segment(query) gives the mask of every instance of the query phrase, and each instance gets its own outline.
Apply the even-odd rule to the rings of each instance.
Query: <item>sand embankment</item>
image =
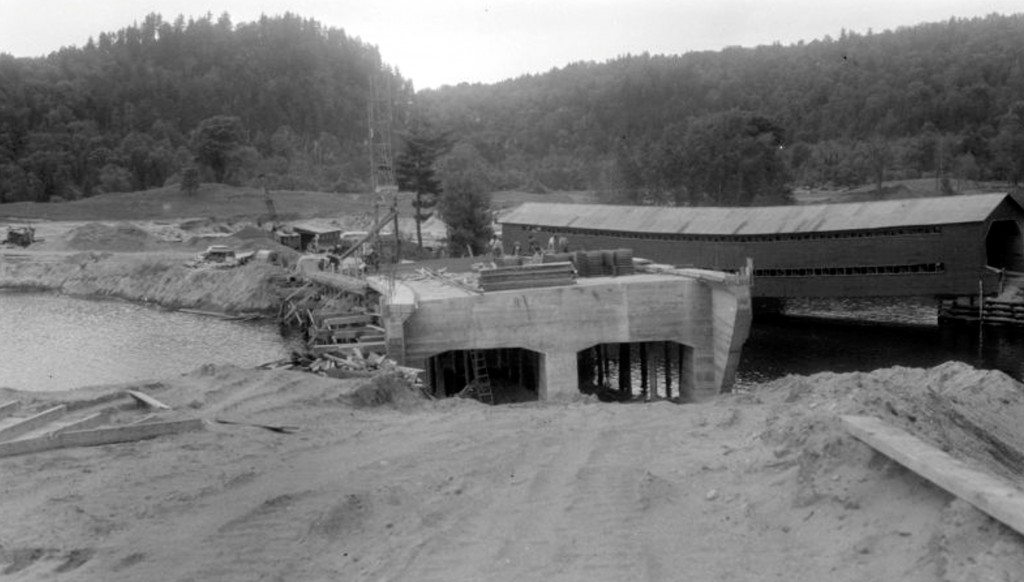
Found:
[[[189,256],[179,253],[55,252],[0,253],[0,288],[62,292],[70,295],[115,297],[131,301],[157,304],[171,308],[190,308],[226,312],[251,312],[272,313],[278,309],[280,300],[275,283],[287,274],[280,267],[264,264],[251,264],[231,269],[193,269],[185,266]]]
[[[919,395],[930,390],[976,407],[986,397],[983,387],[996,385],[999,398],[1022,402],[1020,385],[997,372],[980,372],[960,363],[927,370],[896,368],[868,373],[794,376],[698,404],[602,404],[583,396],[567,402],[491,406],[457,399],[368,408],[353,405],[354,382],[280,370],[266,371],[211,366],[144,388],[164,402],[196,416],[300,427],[293,435],[247,426],[210,423],[207,430],[133,443],[57,451],[0,459],[0,570],[7,580],[542,580],[675,580],[904,581],[1019,580],[1024,568],[1024,539],[966,504],[879,455],[841,430],[839,414],[870,414],[905,427],[924,422]],[[63,394],[0,393],[0,400],[16,398],[42,408],[56,401],[97,399],[105,389]]]

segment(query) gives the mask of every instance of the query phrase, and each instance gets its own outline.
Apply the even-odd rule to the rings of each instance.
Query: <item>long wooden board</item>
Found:
[[[1024,535],[1024,492],[1003,479],[977,470],[952,456],[900,429],[884,423],[877,418],[858,416],[841,416],[842,422],[852,435],[901,464],[946,490],[970,503],[980,510],[1018,532]]]
[[[147,406],[153,408],[168,410],[172,408],[147,394],[133,390],[126,390],[126,393]]]
[[[10,440],[41,427],[62,416],[68,411],[66,405],[58,405],[6,427],[0,430],[0,441]]]
[[[18,401],[12,401],[0,405],[0,418],[4,418],[11,415],[20,408],[21,403]]]
[[[201,418],[155,423],[138,424],[98,429],[66,432],[38,437],[0,443],[0,457],[4,457],[69,447],[92,446],[139,440],[170,434],[201,430],[204,426]]]

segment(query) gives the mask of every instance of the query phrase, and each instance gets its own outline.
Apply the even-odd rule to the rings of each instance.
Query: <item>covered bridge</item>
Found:
[[[570,250],[633,248],[634,256],[676,266],[735,271],[752,258],[755,278],[754,297],[929,296],[977,295],[980,281],[986,291],[996,291],[1000,269],[1024,272],[1024,207],[1007,193],[854,203],[766,207],[670,207],[525,203],[501,218],[504,248],[508,252],[517,241],[525,250],[531,235],[543,246],[552,236],[567,236]]]

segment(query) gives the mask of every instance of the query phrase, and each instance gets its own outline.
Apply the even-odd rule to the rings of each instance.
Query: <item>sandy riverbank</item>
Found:
[[[37,222],[35,227],[42,240],[26,248],[10,247],[0,248],[0,288],[54,291],[71,295],[115,297],[136,302],[157,304],[170,308],[189,308],[221,312],[276,313],[281,299],[276,283],[287,277],[287,271],[279,266],[255,263],[232,269],[191,269],[186,264],[210,244],[224,244],[240,252],[267,249],[283,253],[290,259],[292,252],[271,240],[266,232],[246,224],[228,225],[209,220],[184,220],[175,223],[85,222]]]
[[[142,303],[152,303],[171,308],[191,308],[222,312],[247,312],[276,313],[280,300],[274,281],[288,276],[282,268],[263,264],[253,264],[231,269],[191,269],[184,266],[189,256],[180,254],[87,252],[74,253],[35,252],[20,254],[13,258],[10,254],[0,255],[0,288],[62,292],[69,295],[114,297]]]
[[[352,404],[353,383],[294,372],[211,367],[145,387],[147,391],[175,407],[208,420],[219,417],[300,428],[290,435],[247,426],[208,424],[208,430],[133,443],[46,452],[0,460],[0,575],[6,580],[615,580],[670,580],[905,581],[1018,580],[1024,569],[1024,539],[977,511],[880,456],[841,431],[838,414],[872,414],[904,427],[920,422],[923,386],[972,405],[993,394],[1022,403],[1021,386],[998,372],[979,372],[959,363],[926,370],[897,368],[869,373],[790,377],[700,404],[602,404],[581,396],[572,401],[491,407],[459,399],[367,408]],[[57,395],[7,392],[0,399],[19,398],[28,406],[89,399],[117,389],[110,387]],[[921,435],[942,440],[936,427]]]

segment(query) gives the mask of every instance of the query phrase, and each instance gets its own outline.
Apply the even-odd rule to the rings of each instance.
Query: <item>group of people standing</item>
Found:
[[[520,256],[526,254],[531,256],[536,255],[558,253],[565,253],[569,252],[569,243],[568,238],[563,235],[552,235],[547,242],[546,248],[541,246],[534,235],[530,234],[527,239],[527,244],[526,253],[523,252],[523,248],[519,241],[513,242],[512,253],[513,256]],[[492,242],[492,249],[495,256],[501,256],[503,249],[502,243],[499,238],[495,237]]]

